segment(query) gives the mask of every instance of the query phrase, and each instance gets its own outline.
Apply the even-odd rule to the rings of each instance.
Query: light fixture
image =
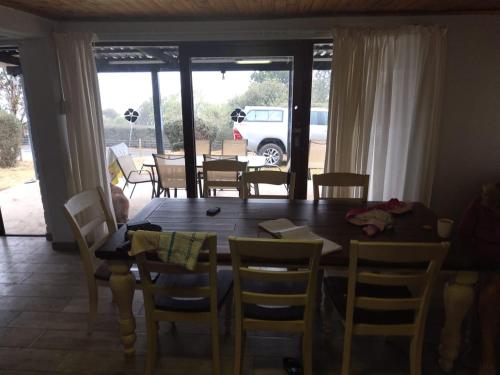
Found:
[[[256,60],[237,60],[236,63],[239,64],[245,65],[252,64],[269,64],[273,62],[270,60],[260,60],[254,59]]]

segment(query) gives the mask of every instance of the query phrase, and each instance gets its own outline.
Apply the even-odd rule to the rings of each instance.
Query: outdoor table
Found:
[[[272,200],[228,198],[205,198],[172,199],[158,198],[152,200],[135,216],[134,220],[147,220],[152,223],[160,225],[164,231],[205,231],[216,232],[218,240],[218,264],[227,265],[231,263],[229,250],[228,237],[232,235],[254,237],[266,235],[258,226],[258,222],[280,218],[287,218],[297,225],[307,225],[314,232],[341,245],[343,250],[321,256],[321,266],[325,269],[348,266],[349,240],[412,242],[437,242],[442,241],[437,235],[436,224],[437,218],[434,212],[421,203],[414,203],[412,211],[399,215],[395,215],[392,228],[372,237],[367,237],[360,227],[347,222],[345,214],[353,205],[328,201],[285,200],[281,199]],[[97,257],[108,261],[112,273],[110,283],[114,297],[119,309],[119,319],[122,343],[126,354],[134,354],[135,332],[135,321],[132,311],[132,302],[135,286],[135,280],[130,270],[133,259],[125,252],[117,249],[124,241],[126,230],[124,225],[95,253]],[[441,360],[445,365],[456,358],[460,341],[460,326],[456,324],[456,315],[462,314],[462,308],[468,310],[467,302],[460,304],[460,295],[465,287],[472,287],[461,282],[459,290],[453,287],[457,284],[450,283],[445,291],[445,305],[448,320],[443,330],[440,349]],[[442,268],[447,270],[474,271],[474,261],[465,253],[457,253],[458,246],[453,246]],[[212,207],[221,207],[220,213],[212,217],[206,216],[206,210]],[[378,202],[367,202],[368,207]]]

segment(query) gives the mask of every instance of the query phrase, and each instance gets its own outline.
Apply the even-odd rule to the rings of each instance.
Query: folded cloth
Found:
[[[165,262],[182,266],[191,271],[195,269],[199,253],[207,236],[206,232],[159,232],[138,230],[133,233],[132,240],[131,249],[128,253],[131,257],[140,253],[147,252],[156,252],[158,257]]]
[[[392,218],[391,213],[398,214],[410,211],[412,207],[409,203],[398,201],[400,200],[394,198],[386,202],[367,208],[358,208],[347,211],[346,219],[353,224],[363,226],[363,229],[367,235],[371,236],[384,230],[388,226],[392,225]]]

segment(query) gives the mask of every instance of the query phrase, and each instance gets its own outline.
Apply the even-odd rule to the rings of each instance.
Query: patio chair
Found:
[[[234,375],[241,374],[245,333],[252,330],[302,333],[302,350],[304,375],[312,375],[312,349],[313,319],[315,312],[315,301],[318,270],[322,247],[322,241],[312,241],[229,237],[234,283],[235,331]],[[267,266],[277,263],[281,264],[292,263],[296,266],[300,265],[300,269],[271,271]]]
[[[294,200],[295,178],[295,173],[291,172],[271,171],[253,171],[251,172],[243,172],[242,179],[243,199],[255,198],[266,199],[271,199],[284,198]],[[287,195],[279,195],[260,194],[259,189],[259,184],[265,184],[277,186],[283,185],[287,191]],[[251,195],[251,185],[253,185],[255,193]]]
[[[158,198],[162,193],[170,198],[170,189],[174,188],[174,197],[177,198],[177,189],[186,189],[185,160],[184,156],[176,155],[167,155],[153,154],[154,162],[155,160],[156,173],[158,177],[158,183],[156,195]]]
[[[137,184],[144,183],[150,183],[152,186],[152,192],[151,197],[153,197],[155,192],[154,184],[155,180],[150,171],[144,170],[138,170],[133,159],[130,155],[125,155],[118,158],[117,159],[118,164],[123,175],[125,179],[125,184],[123,190],[130,184],[134,186],[131,192],[130,197],[131,199]]]
[[[211,153],[211,141],[209,140],[202,140],[196,139],[195,142],[196,155],[206,155],[204,154],[210,155]]]
[[[405,336],[411,338],[410,357],[410,375],[420,375],[423,338],[430,299],[436,279],[444,259],[449,249],[449,243],[427,243],[363,242],[352,240],[349,250],[348,282],[345,277],[327,277],[324,282],[326,295],[331,298],[337,310],[345,321],[344,345],[341,375],[350,375],[351,348],[353,335]],[[421,267],[407,272],[390,272],[383,268],[385,264],[400,264],[408,267],[408,264],[417,264]],[[375,262],[378,266],[361,269],[359,261]]]
[[[324,170],[326,151],[326,141],[310,141],[309,145],[308,166],[308,177],[311,178],[314,173],[312,172],[320,170],[322,173]]]
[[[93,326],[97,316],[98,296],[98,286],[109,286],[109,281],[111,273],[106,262],[102,261],[96,265],[97,261],[93,253],[107,241],[110,236],[116,232],[117,226],[109,208],[105,202],[104,193],[101,187],[92,190],[88,190],[74,196],[67,201],[64,205],[64,211],[77,242],[86,278],[89,300],[88,333],[92,332]],[[133,273],[138,284],[139,276],[137,272]]]
[[[240,162],[236,160],[226,159],[219,159],[217,160],[208,160],[203,162],[203,172],[204,178],[203,191],[203,195],[205,198],[209,197],[209,189],[224,188],[234,188],[238,190],[241,197],[241,186],[240,175],[247,170],[247,162]],[[215,189],[214,194],[215,196]]]
[[[227,155],[246,156],[247,154],[248,139],[238,140],[230,140],[224,139],[222,145],[222,155]]]
[[[369,175],[346,173],[325,173],[314,175],[313,178],[314,200],[325,199],[341,202],[352,202],[360,203],[367,202],[370,177]],[[334,198],[320,197],[319,188],[320,186],[343,187],[357,187],[362,189],[361,197],[356,198]],[[355,191],[354,193],[359,193]]]
[[[232,285],[232,271],[217,271],[217,238],[215,234],[209,234],[205,241],[205,255],[208,255],[208,261],[199,260],[194,271],[188,271],[183,267],[161,261],[153,254],[142,253],[136,256],[137,262],[143,282],[143,290],[147,332],[147,347],[146,374],[152,374],[155,369],[158,334],[158,322],[163,321],[171,322],[184,321],[207,322],[210,326],[212,345],[212,374],[221,375],[219,336],[218,312],[228,299]],[[151,271],[160,275],[155,283],[150,278]],[[226,319],[230,319],[230,307],[226,312]]]

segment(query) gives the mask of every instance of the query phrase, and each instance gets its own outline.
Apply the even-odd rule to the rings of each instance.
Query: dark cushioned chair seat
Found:
[[[190,312],[206,312],[210,311],[210,302],[209,298],[191,299],[186,299],[172,298],[168,296],[155,296],[156,308],[167,311]],[[209,278],[209,274],[161,274],[156,281],[156,285],[172,287],[176,286],[180,287],[208,286]],[[231,271],[217,271],[217,291],[218,307],[222,305],[227,297],[232,286],[233,279]]]
[[[357,308],[354,313],[354,323],[379,324],[410,324],[414,322],[414,310],[378,311]],[[347,289],[348,279],[340,277],[328,277],[324,279],[325,291],[328,296],[332,299],[335,306],[341,316],[345,319],[346,315]],[[413,296],[405,286],[383,286],[357,283],[356,295],[365,297],[408,298]]]
[[[302,320],[304,317],[304,306],[267,307],[262,305],[249,304],[245,304],[243,308],[245,317],[254,319],[283,321],[292,320]],[[294,294],[305,293],[307,283],[282,283],[265,282],[250,280],[246,280],[243,285],[243,290],[251,292],[273,294]]]

